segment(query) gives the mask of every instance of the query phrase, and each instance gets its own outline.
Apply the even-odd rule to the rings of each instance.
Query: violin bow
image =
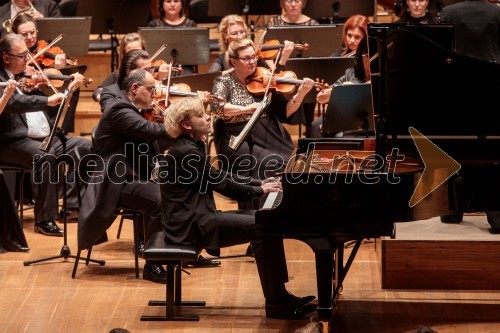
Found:
[[[267,26],[259,39],[255,44],[255,49],[258,50],[259,50],[262,45],[264,41],[265,35],[267,34],[268,28]]]
[[[52,84],[45,74],[42,70],[38,63],[37,63],[32,55],[28,52],[28,55],[31,61],[33,61],[33,62],[39,71],[44,80],[46,81],[48,86],[52,89],[52,90],[56,95],[58,92],[58,91]]]
[[[35,62],[34,58],[35,59],[41,55],[64,37],[64,34],[61,34],[55,38],[51,43],[47,44],[47,46],[43,48],[34,55],[35,56],[30,57],[30,59],[27,63],[28,66],[31,62]]]
[[[165,97],[165,103],[167,109],[168,107],[168,102],[170,93],[171,75],[172,71],[170,70],[169,70],[167,78],[167,85]],[[173,60],[171,60],[170,65],[171,69],[173,65]]]
[[[166,43],[161,46],[160,47],[150,58],[151,63],[162,51],[163,53],[163,50],[167,47],[167,43]]]

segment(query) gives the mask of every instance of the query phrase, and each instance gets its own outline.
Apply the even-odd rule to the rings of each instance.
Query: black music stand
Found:
[[[346,84],[333,87],[328,106],[323,122],[322,132],[324,137],[328,137],[329,134],[343,132],[343,137],[350,136],[363,136],[368,137],[375,132],[374,117],[370,83],[362,83],[358,84]]]
[[[315,58],[289,58],[286,65],[286,70],[289,70],[295,73],[299,79],[306,77],[310,78],[314,80],[318,78],[330,85],[337,81],[341,76],[345,74],[346,69],[354,67],[354,57],[319,57]],[[313,88],[304,98],[303,103],[316,103],[316,99],[317,91]]]
[[[326,57],[330,56],[336,51],[341,48],[342,42],[343,25],[318,25],[314,26],[278,26],[268,27],[265,39],[268,40],[276,39],[280,41],[288,40],[298,43],[307,43],[310,49],[302,51],[300,50],[295,50],[290,57]]]
[[[64,93],[65,96],[60,106],[52,128],[50,134],[43,141],[39,148],[43,152],[47,153],[52,146],[54,138],[56,137],[62,142],[62,155],[61,153],[62,160],[66,165],[72,162],[66,153],[66,143],[67,141],[66,134],[63,129],[63,125],[66,117],[67,111],[70,105],[74,91],[66,89]],[[67,180],[67,171],[64,172],[63,187],[63,202],[62,209],[64,238],[62,247],[59,254],[54,256],[22,262],[24,266],[28,266],[32,264],[62,258],[65,260],[72,258],[76,259],[76,256],[72,255],[67,242],[67,221],[66,210],[67,196],[66,192]],[[103,265],[106,263],[102,260],[89,259],[89,261]]]
[[[147,46],[147,50],[150,54],[160,48],[163,44],[167,43],[166,49],[163,52],[170,55],[174,63],[185,64],[206,64],[210,63],[210,56],[209,33],[208,28],[173,28],[163,27],[157,28],[141,27],[138,29],[140,34],[145,41]]]
[[[111,53],[111,70],[113,72],[118,63],[118,54],[115,48],[119,45],[117,34],[125,34],[137,31],[138,27],[147,25],[147,19],[149,15],[149,0],[87,0],[83,1],[78,1],[77,16],[92,16],[91,34],[97,34],[101,36],[104,34],[110,34],[110,39],[109,41]]]
[[[174,77],[171,78],[171,84],[182,83],[189,85],[189,86],[193,92],[198,91],[211,91],[213,86],[213,82],[216,77],[221,76],[222,72],[218,70],[217,72],[189,75]],[[161,83],[166,84],[166,79]]]
[[[38,32],[38,36],[40,36],[49,43],[61,34],[61,31],[64,31],[64,37],[55,45],[61,48],[67,56],[76,58],[82,56],[87,55],[89,47],[89,38],[92,19],[91,17],[62,17],[58,18],[47,18],[37,19],[36,21]]]

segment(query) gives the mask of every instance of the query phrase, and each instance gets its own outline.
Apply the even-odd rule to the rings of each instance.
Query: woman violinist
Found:
[[[229,64],[228,47],[230,43],[236,40],[244,39],[248,38],[248,28],[243,18],[238,15],[232,14],[224,17],[219,24],[219,30],[220,34],[219,41],[219,47],[222,52],[215,58],[208,71],[209,73],[219,71],[223,71],[223,75],[227,74],[233,71],[233,67]],[[294,43],[289,41],[284,41],[284,48],[278,63],[281,66],[285,66],[288,58],[294,49]],[[263,66],[272,67],[274,63],[272,60],[259,60],[258,66]]]
[[[368,17],[361,15],[353,15],[347,19],[344,25],[343,34],[343,44],[341,48],[330,56],[336,57],[340,57],[353,56],[357,50],[360,43],[367,35],[367,26],[369,22]]]
[[[46,42],[38,39],[38,32],[35,19],[31,16],[27,14],[21,14],[12,22],[12,32],[22,36],[26,44],[32,55],[34,55],[48,44]],[[58,47],[52,47],[41,55],[36,60],[38,61],[42,68],[54,68],[58,69],[66,67],[74,64],[69,60],[67,60],[64,52]]]
[[[313,87],[314,81],[306,77],[292,96],[284,96],[273,93],[270,105],[258,119],[252,131],[240,148],[236,151],[229,147],[230,137],[239,135],[257,108],[263,96],[252,96],[247,88],[247,80],[254,75],[257,70],[257,61],[255,48],[253,42],[247,39],[242,39],[231,42],[228,51],[230,65],[234,67],[234,71],[229,74],[215,79],[212,94],[218,96],[226,102],[211,101],[211,109],[215,117],[223,120],[224,128],[219,128],[220,120],[216,120],[214,131],[218,132],[215,139],[217,152],[223,168],[232,172],[241,172],[254,178],[264,179],[271,176],[285,166],[293,150],[293,145],[290,135],[283,127],[278,118],[285,118],[296,112],[304,97]]]

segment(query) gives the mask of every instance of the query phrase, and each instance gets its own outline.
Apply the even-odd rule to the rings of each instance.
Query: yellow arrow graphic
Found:
[[[423,161],[425,168],[412,196],[410,200],[409,206],[413,207],[436,189],[447,180],[461,168],[461,165],[413,127],[409,127],[409,131]]]

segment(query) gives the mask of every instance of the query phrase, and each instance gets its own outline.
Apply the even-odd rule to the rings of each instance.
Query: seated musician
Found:
[[[27,242],[19,220],[16,207],[9,192],[9,189],[3,174],[0,169],[0,253],[6,250],[11,251],[28,252],[29,250]],[[15,91],[17,82],[13,80],[7,80],[7,86],[3,88],[3,93],[0,99],[0,116],[3,111],[8,101],[14,92]]]
[[[316,98],[317,102],[321,104],[324,104],[329,102],[332,91],[335,86],[346,84],[361,83],[365,83],[370,81],[370,76],[369,59],[367,54],[366,43],[362,42],[364,46],[358,47],[355,56],[355,60],[354,67],[346,69],[345,74],[332,84],[330,88],[324,90],[319,92]],[[313,121],[312,126],[312,137],[320,138],[323,136],[321,130],[323,122],[323,115]],[[337,136],[342,136],[344,133],[338,133]]]
[[[0,162],[21,166],[27,169],[32,169],[35,182],[35,232],[53,236],[63,236],[63,231],[56,225],[55,221],[58,217],[58,207],[57,184],[52,177],[57,174],[57,164],[55,158],[63,153],[63,146],[59,139],[55,138],[52,146],[47,154],[42,154],[39,148],[42,141],[49,135],[52,124],[47,112],[53,107],[59,105],[63,100],[64,94],[56,93],[48,97],[39,92],[25,93],[17,88],[0,117]],[[22,37],[13,33],[9,33],[0,39],[0,81],[6,81],[20,75],[25,71],[29,51]],[[87,139],[73,137],[67,137],[66,152],[73,157],[75,147],[80,145],[90,148],[91,144]],[[79,74],[71,74],[73,80],[69,86],[78,88],[82,84],[83,76]],[[70,182],[68,188],[68,198],[75,198],[76,187],[74,182]],[[78,201],[67,200],[67,208],[78,209]],[[72,179],[74,175],[72,168],[68,176]]]
[[[216,210],[213,190],[236,200],[245,200],[271,192],[281,191],[281,183],[275,180],[262,181],[246,177],[238,176],[213,168],[207,155],[201,138],[211,132],[210,116],[206,114],[202,101],[198,98],[188,97],[170,105],[165,115],[165,127],[168,134],[176,138],[160,168],[160,181],[162,205],[162,224],[166,239],[170,242],[180,244],[193,244],[201,248],[212,250],[244,243],[252,242],[259,275],[266,300],[266,316],[270,318],[298,319],[315,310],[315,305],[307,304],[316,297],[310,296],[300,298],[288,293],[285,287],[288,277],[282,236],[255,237],[254,233],[255,229],[255,210],[245,210],[221,212]]]
[[[0,22],[8,23],[8,19],[13,20],[15,16],[22,12],[28,13],[35,18],[54,17],[62,17],[58,3],[58,2],[51,0],[12,0],[4,3],[0,8]],[[2,35],[8,32],[2,27],[1,32]]]

